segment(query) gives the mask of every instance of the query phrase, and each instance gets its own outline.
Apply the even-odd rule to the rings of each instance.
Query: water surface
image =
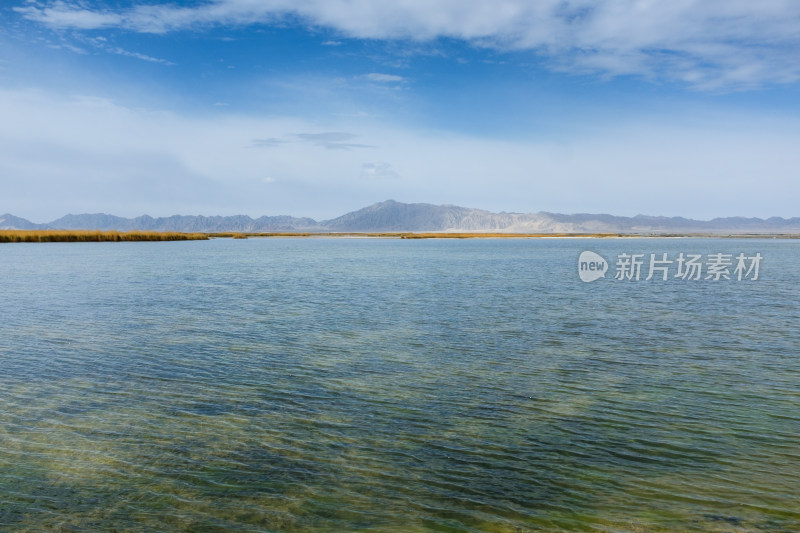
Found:
[[[0,528],[4,531],[637,531],[800,531],[800,298],[797,241],[767,240],[629,239],[422,240],[356,239],[253,239],[154,243],[9,244],[0,246]],[[759,281],[579,281],[577,255],[588,248],[612,260],[620,253],[762,253]]]

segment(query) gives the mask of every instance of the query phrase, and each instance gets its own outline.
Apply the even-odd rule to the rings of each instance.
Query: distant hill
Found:
[[[434,205],[421,203],[409,204],[387,200],[321,223],[322,226],[332,231],[380,231],[384,232],[401,231],[433,231],[464,230],[477,231],[500,230],[513,224],[513,215],[497,214],[486,211],[450,205]]]
[[[746,233],[779,233],[800,232],[800,218],[785,219],[776,217],[767,219],[734,217],[702,221],[676,217],[659,217],[639,215],[632,217],[621,217],[604,214],[576,214],[568,215],[542,212],[529,214],[515,213],[493,213],[488,211],[450,205],[408,204],[387,200],[321,223],[328,231],[463,231],[467,232],[496,231],[515,233]]]
[[[800,217],[786,219],[778,217],[765,219],[738,217],[717,218],[705,221],[676,217],[644,216],[622,217],[605,214],[507,213],[495,213],[483,210],[450,205],[436,205],[421,203],[411,204],[388,200],[325,221],[287,216],[263,216],[256,219],[244,215],[228,216],[195,216],[179,215],[155,218],[146,215],[130,219],[104,214],[68,215],[48,223],[39,224],[8,214],[0,216],[0,229],[73,229],[130,231],[135,230],[197,232],[271,232],[275,231],[354,232],[410,232],[437,231],[535,233],[752,233],[760,234],[781,233],[800,233]]]
[[[5,229],[32,230],[41,228],[41,224],[35,224],[25,219],[8,214],[0,215],[0,230]]]
[[[167,231],[212,233],[217,232],[257,232],[288,231],[323,230],[315,220],[308,218],[298,218],[287,216],[266,216],[255,219],[245,215],[227,216],[188,216],[178,215],[155,218],[145,215],[131,219],[105,214],[88,214],[74,215],[70,214],[48,223],[36,224],[12,215],[0,215],[0,229],[56,229],[118,231]]]

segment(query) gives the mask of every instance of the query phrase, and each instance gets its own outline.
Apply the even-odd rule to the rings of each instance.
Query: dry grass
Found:
[[[211,233],[207,235],[212,238],[223,238],[246,239],[250,237],[307,237],[315,235],[311,233],[275,232],[219,232],[217,233]]]
[[[431,232],[429,233],[410,233],[402,234],[400,238],[409,239],[454,238],[458,239],[473,238],[534,238],[557,237],[592,237],[596,238],[609,237],[630,237],[636,235],[630,235],[611,233],[588,233],[584,234],[580,233],[500,233],[468,232],[460,233]]]
[[[410,232],[264,232],[242,233],[225,232],[223,233],[212,233],[208,235],[213,238],[235,238],[242,239],[250,237],[363,237],[409,239],[433,239],[444,238],[455,239],[478,238],[533,238],[556,237],[634,237],[639,235],[608,233],[576,234],[570,233],[498,233],[476,232],[422,232],[418,233]]]
[[[119,232],[115,231],[71,230],[0,230],[0,243],[17,242],[94,242],[147,241],[204,240],[216,238],[246,239],[250,237],[361,237],[408,239],[460,239],[483,238],[546,238],[581,237],[585,238],[686,237],[719,238],[767,238],[800,239],[800,234],[773,234],[769,235],[743,234],[661,234],[657,233],[643,234],[599,233],[499,233],[477,232],[349,232],[249,232],[191,233],[146,231]]]
[[[129,232],[107,231],[63,230],[0,230],[0,243],[19,242],[109,242],[132,241],[167,241],[190,240],[207,240],[209,235],[201,233],[157,232],[135,231]]]

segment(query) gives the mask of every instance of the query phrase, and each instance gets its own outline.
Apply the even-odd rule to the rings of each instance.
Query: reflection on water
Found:
[[[4,287],[0,307],[0,529],[7,531],[530,531],[800,531],[800,353],[800,291],[795,284],[797,244],[790,241],[621,240],[425,241],[301,239],[208,242],[4,245],[0,250]],[[765,257],[758,283],[579,282],[574,268],[579,252],[589,248],[609,257],[633,247],[644,252],[759,252]]]

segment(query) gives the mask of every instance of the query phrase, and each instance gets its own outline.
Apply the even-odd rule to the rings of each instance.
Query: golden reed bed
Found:
[[[166,241],[189,240],[208,240],[210,235],[202,233],[194,233],[133,231],[129,232],[107,231],[61,230],[0,230],[0,243],[17,242],[109,242],[132,241]]]
[[[0,243],[19,242],[98,242],[207,240],[213,238],[222,238],[245,239],[252,237],[293,237],[360,238],[437,239],[506,238],[602,238],[673,237],[727,238],[778,238],[799,239],[800,235],[796,234],[661,234],[657,233],[643,234],[599,233],[501,233],[479,232],[344,232],[337,233],[319,232],[242,232],[192,233],[145,231],[119,232],[115,231],[65,230],[0,230]]]
[[[417,233],[411,232],[262,232],[246,233],[225,232],[208,234],[213,238],[226,238],[245,239],[251,237],[324,237],[361,238],[365,237],[382,238],[413,239],[438,239],[443,238],[456,239],[479,238],[534,238],[557,237],[631,237],[640,235],[608,233],[577,234],[569,233],[499,233],[477,232],[421,232]]]

